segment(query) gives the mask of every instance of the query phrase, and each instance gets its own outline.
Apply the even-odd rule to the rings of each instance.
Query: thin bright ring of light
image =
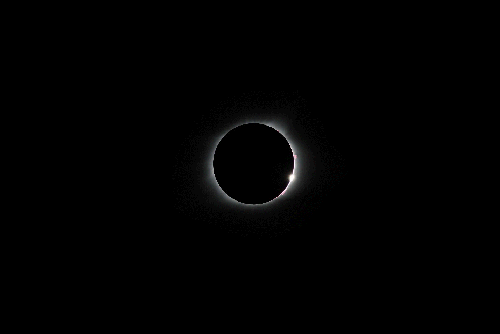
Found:
[[[298,142],[291,131],[288,131],[286,120],[279,120],[280,117],[271,117],[272,120],[263,120],[258,117],[254,119],[246,119],[235,122],[230,126],[221,130],[218,135],[214,136],[210,142],[206,155],[207,166],[206,169],[206,176],[209,186],[214,188],[218,195],[217,200],[221,202],[219,203],[250,210],[271,205],[279,201],[283,198],[292,195],[300,183],[296,181],[300,179],[301,170],[299,161],[303,151]],[[230,197],[221,189],[215,177],[213,163],[214,155],[218,144],[225,135],[231,130],[237,127],[249,123],[258,123],[266,125],[275,129],[285,137],[291,147],[294,158],[294,167],[293,172],[289,178],[290,182],[284,191],[278,197],[271,201],[266,203],[257,205],[241,203]],[[293,180],[295,180],[292,187],[291,185]]]

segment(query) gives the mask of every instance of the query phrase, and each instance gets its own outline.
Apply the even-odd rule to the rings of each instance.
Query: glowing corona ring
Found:
[[[206,173],[207,181],[212,191],[218,195],[213,198],[221,204],[252,210],[271,205],[274,205],[283,198],[289,196],[293,196],[294,192],[300,190],[297,188],[302,188],[301,182],[296,182],[300,179],[301,171],[301,164],[297,162],[304,153],[304,149],[299,145],[298,138],[294,138],[293,131],[288,131],[289,126],[287,120],[278,116],[271,120],[263,120],[258,117],[241,120],[233,122],[230,126],[226,126],[218,130],[216,135],[210,140],[211,143],[206,154],[207,160],[207,166]],[[289,144],[293,154],[294,162],[293,172],[289,177],[289,183],[285,190],[275,199],[264,204],[256,205],[241,203],[228,196],[220,187],[215,177],[213,164],[214,154],[218,144],[225,135],[231,130],[241,125],[250,123],[258,123],[266,125],[273,128],[283,135]]]

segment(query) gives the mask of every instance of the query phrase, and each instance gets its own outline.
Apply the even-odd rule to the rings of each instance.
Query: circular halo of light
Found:
[[[219,133],[208,140],[208,145],[206,153],[206,160],[207,164],[205,170],[206,179],[208,186],[213,187],[218,195],[216,199],[222,204],[243,209],[254,210],[272,205],[287,198],[287,196],[293,196],[294,189],[298,187],[301,173],[301,169],[300,158],[304,150],[299,144],[298,140],[290,129],[289,122],[283,117],[269,117],[269,119],[264,119],[260,117],[242,119],[238,121],[231,122],[231,124],[221,129]],[[219,143],[226,134],[231,130],[239,126],[250,123],[257,123],[266,125],[276,130],[285,137],[291,148],[294,159],[294,165],[292,173],[294,182],[290,180],[284,191],[276,198],[268,202],[261,204],[248,204],[239,202],[226,194],[219,185],[215,177],[213,163],[215,151]]]

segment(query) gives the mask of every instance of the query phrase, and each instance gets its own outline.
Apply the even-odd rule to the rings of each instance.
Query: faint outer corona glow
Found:
[[[288,196],[293,195],[297,187],[302,189],[302,185],[297,181],[300,176],[301,170],[301,165],[297,161],[302,154],[303,150],[294,136],[293,133],[287,131],[287,122],[282,120],[278,122],[276,120],[270,122],[257,119],[246,119],[238,122],[234,122],[231,126],[219,130],[220,132],[213,137],[208,151],[207,152],[207,160],[208,167],[206,171],[208,180],[207,181],[215,192],[216,191],[218,195],[216,199],[222,203],[228,205],[251,209],[273,205],[281,199],[286,191]],[[292,173],[289,177],[289,183],[287,187],[278,197],[271,201],[266,203],[257,205],[240,203],[227,195],[220,187],[215,177],[213,166],[213,161],[216,148],[221,139],[231,130],[241,125],[247,124],[249,123],[258,123],[266,125],[276,130],[283,135],[289,144],[293,154],[294,160],[294,168]],[[290,182],[294,180],[296,182]]]

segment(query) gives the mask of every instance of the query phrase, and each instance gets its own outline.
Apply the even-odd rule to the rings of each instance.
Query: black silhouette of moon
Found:
[[[293,173],[294,165],[293,151],[285,137],[275,129],[266,125],[257,123],[249,123],[237,127],[228,132],[220,141],[215,151],[213,163],[215,177],[222,190],[230,197],[241,203],[250,204],[261,204],[269,202],[281,195],[286,189],[290,181],[290,177]]]

